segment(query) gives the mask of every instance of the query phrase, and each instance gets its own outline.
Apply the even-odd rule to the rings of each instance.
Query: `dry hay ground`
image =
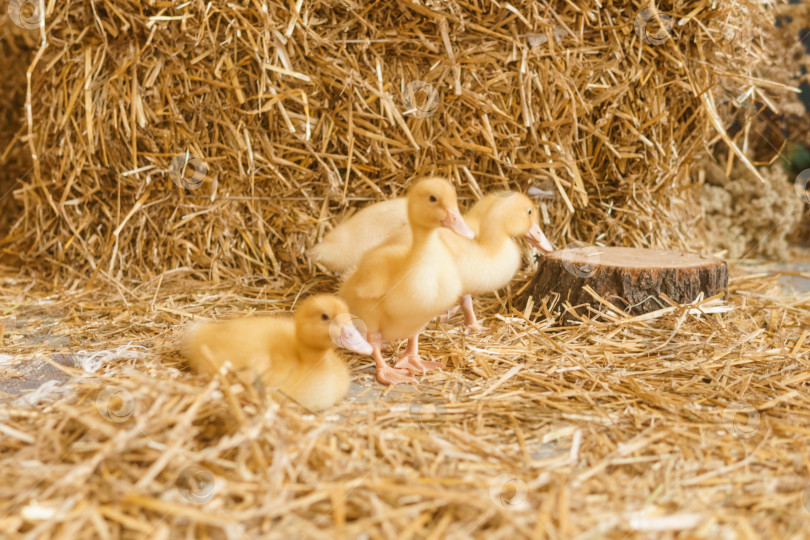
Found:
[[[732,271],[728,313],[714,300],[700,307],[673,307],[632,320],[609,314],[577,326],[550,327],[541,306],[528,318],[510,306],[511,294],[477,301],[492,334],[467,338],[457,324],[433,324],[422,340],[424,353],[447,364],[446,371],[425,376],[418,388],[398,387],[380,396],[368,358],[350,358],[355,381],[351,400],[315,415],[279,396],[262,406],[253,386],[239,386],[229,375],[213,380],[183,372],[175,347],[179,332],[193,318],[287,310],[303,285],[250,278],[214,286],[175,272],[131,290],[122,287],[54,293],[27,278],[4,278],[1,296],[5,311],[3,374],[6,391],[15,392],[8,378],[31,367],[34,359],[52,359],[49,369],[71,379],[48,397],[32,394],[6,395],[0,409],[0,538],[552,538],[806,538],[810,525],[810,398],[810,296],[781,296],[774,276]],[[331,289],[335,283],[323,278],[306,283],[306,293]]]

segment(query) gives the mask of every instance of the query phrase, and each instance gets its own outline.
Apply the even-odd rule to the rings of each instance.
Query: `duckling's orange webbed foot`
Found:
[[[418,381],[407,370],[391,368],[382,357],[381,348],[381,334],[378,332],[368,334],[368,340],[373,349],[372,353],[376,367],[376,377],[378,382],[385,385],[408,384],[417,384]]]
[[[490,330],[478,322],[474,310],[471,295],[468,294],[461,297],[460,302],[461,307],[464,313],[464,318],[465,334],[472,334],[488,332]]]
[[[443,323],[447,323],[460,309],[458,305],[452,307],[443,314],[439,315],[439,322]]]
[[[405,368],[419,373],[424,374],[431,370],[444,368],[442,363],[424,360],[418,355],[404,355],[395,365],[396,368]]]
[[[396,369],[386,365],[381,367],[377,366],[376,377],[378,382],[385,385],[408,384],[417,384],[418,382],[410,373],[407,369]]]
[[[406,349],[402,357],[395,365],[396,368],[405,368],[423,374],[430,370],[444,368],[441,363],[423,360],[418,353],[418,334],[408,339],[409,340]]]
[[[464,330],[465,334],[469,335],[478,334],[483,334],[490,333],[491,329],[476,322],[477,323],[466,325]]]

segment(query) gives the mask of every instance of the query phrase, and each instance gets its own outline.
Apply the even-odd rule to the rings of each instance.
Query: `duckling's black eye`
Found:
[[[429,199],[431,203],[435,203],[437,202],[437,198],[435,196],[431,195]]]
[[[327,314],[323,313],[321,314],[321,318],[323,321],[327,321],[329,320],[329,316]]]
[[[528,211],[528,215],[531,215],[532,214],[532,210],[530,208]]]

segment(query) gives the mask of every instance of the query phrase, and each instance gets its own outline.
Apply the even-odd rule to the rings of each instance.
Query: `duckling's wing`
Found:
[[[349,287],[357,297],[367,299],[375,299],[383,297],[397,281],[398,272],[397,263],[403,259],[409,248],[408,244],[391,245],[381,246],[365,254],[357,268],[344,286]]]
[[[196,371],[211,373],[217,372],[226,362],[230,362],[237,371],[250,367],[255,368],[258,359],[266,358],[269,350],[278,348],[276,344],[290,341],[294,328],[292,320],[286,317],[250,317],[198,324],[189,329],[183,339],[182,350],[191,368]]]
[[[391,237],[397,234],[400,229],[407,226],[407,199],[397,198],[367,206],[337,226],[325,236],[322,241],[311,249],[309,253],[312,259],[322,264],[334,272],[343,273],[358,265],[363,256],[369,251],[384,243]]]

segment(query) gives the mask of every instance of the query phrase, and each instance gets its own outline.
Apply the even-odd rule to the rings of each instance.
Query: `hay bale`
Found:
[[[33,68],[31,146],[37,166],[17,194],[25,209],[16,222],[21,234],[14,247],[25,260],[45,260],[50,267],[81,281],[89,275],[142,279],[172,268],[201,269],[214,281],[225,275],[310,273],[304,250],[321,234],[329,218],[359,201],[398,194],[408,180],[425,173],[447,175],[469,199],[493,187],[541,187],[555,196],[544,208],[552,237],[634,246],[685,247],[691,240],[685,233],[697,213],[687,188],[689,163],[724,123],[712,102],[714,94],[752,89],[764,96],[778,86],[751,77],[770,57],[771,12],[758,0],[707,3],[703,0],[664,1],[657,15],[646,1],[608,3],[598,9],[585,0],[493,6],[486,11],[453,1],[429,8],[416,3],[214,3],[149,3],[112,0],[104,3],[48,2],[44,35],[48,43]],[[204,181],[187,183],[190,171]]]
[[[24,142],[26,130],[24,111],[26,84],[26,68],[32,59],[36,38],[29,29],[15,25],[8,9],[1,9],[0,14],[0,26],[3,30],[0,34],[0,240],[8,235],[10,226],[21,211],[20,203],[10,194],[18,185],[18,180],[29,172],[31,167],[30,153]]]

